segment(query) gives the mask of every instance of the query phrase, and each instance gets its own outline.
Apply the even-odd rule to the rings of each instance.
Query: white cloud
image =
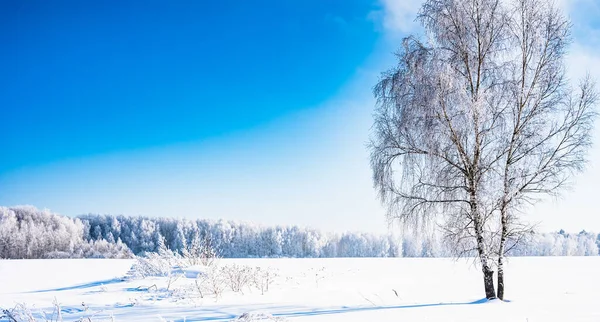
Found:
[[[421,6],[421,2],[412,0],[381,0],[380,3],[382,7],[381,9],[370,13],[370,17],[382,25],[385,32],[394,32],[409,33],[415,30],[418,26],[415,20],[418,12]]]
[[[568,76],[573,83],[573,85],[577,84],[578,79],[584,76],[588,73],[598,81],[600,78],[600,48],[595,49],[594,47],[586,46],[578,42],[572,45],[569,53],[567,59]]]
[[[570,19],[573,25],[572,31],[574,42],[570,48],[567,58],[568,75],[574,82],[589,72],[595,79],[600,79],[600,3],[596,0],[558,0],[557,4]]]

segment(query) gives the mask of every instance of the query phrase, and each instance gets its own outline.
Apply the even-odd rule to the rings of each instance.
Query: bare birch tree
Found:
[[[595,114],[593,109],[598,97],[592,80],[588,77],[581,80],[577,89],[573,90],[565,76],[564,58],[570,39],[570,23],[552,4],[542,0],[518,0],[511,9],[510,44],[507,90],[510,94],[501,143],[498,150],[502,155],[500,170],[503,189],[499,203],[501,233],[498,250],[497,297],[504,299],[504,258],[507,252],[520,241],[528,229],[518,216],[525,205],[537,202],[540,195],[557,195],[575,172],[580,171],[584,168],[586,151],[591,145],[591,132]]]
[[[571,98],[572,92],[564,76],[563,58],[569,35],[569,24],[550,4],[535,0],[428,0],[423,5],[418,17],[428,36],[424,42],[414,37],[405,38],[401,51],[397,54],[398,66],[383,74],[373,91],[377,99],[373,134],[370,146],[374,184],[382,201],[387,207],[388,218],[415,227],[431,222],[439,223],[457,256],[476,254],[482,267],[486,298],[496,298],[493,277],[495,266],[499,266],[499,297],[503,296],[503,257],[507,250],[507,242],[516,243],[524,231],[516,212],[531,193],[552,192],[559,188],[573,170],[581,170],[592,124],[591,107],[596,100],[591,81],[583,81],[580,96]]]

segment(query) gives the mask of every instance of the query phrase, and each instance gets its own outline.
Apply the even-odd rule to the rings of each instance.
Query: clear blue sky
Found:
[[[26,165],[36,165],[68,158],[136,149],[219,136],[230,132],[253,127],[324,101],[351,77],[356,67],[363,63],[372,50],[377,39],[373,24],[365,15],[377,5],[366,1],[38,1],[3,1],[0,10],[2,89],[1,103],[4,133],[1,147],[21,153],[9,153],[0,160],[0,171],[5,172]]]
[[[280,1],[1,1],[0,5],[0,201],[1,205],[31,204],[71,216],[89,212],[137,215],[174,216],[250,220],[267,224],[301,224],[332,230],[386,230],[382,211],[371,188],[368,158],[364,145],[368,138],[373,102],[370,92],[379,72],[391,66],[399,38],[416,30],[413,21],[419,2],[385,0]],[[577,18],[575,32],[588,40],[575,43],[578,61],[599,62],[599,42],[589,41],[599,34],[598,6],[591,0],[565,0],[560,3]],[[558,219],[549,223],[549,229],[600,229],[600,223],[582,215],[574,224]],[[578,64],[574,73],[580,74],[584,69]]]

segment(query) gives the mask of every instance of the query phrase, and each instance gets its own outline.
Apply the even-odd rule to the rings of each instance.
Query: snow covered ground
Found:
[[[506,272],[506,295],[508,302],[484,302],[481,273],[472,261],[444,259],[251,259],[221,260],[220,265],[235,264],[276,268],[279,275],[264,296],[256,289],[246,289],[243,294],[226,291],[218,301],[213,296],[185,298],[185,292],[164,293],[147,287],[155,285],[158,290],[166,288],[168,278],[123,279],[134,261],[128,260],[0,260],[0,307],[8,308],[24,302],[34,314],[51,313],[54,299],[60,304],[64,321],[74,321],[83,316],[92,316],[93,321],[230,321],[249,311],[258,316],[261,312],[290,321],[563,321],[600,321],[600,257],[535,257],[537,258],[510,258]],[[194,279],[180,278],[172,288],[176,290],[190,284]]]

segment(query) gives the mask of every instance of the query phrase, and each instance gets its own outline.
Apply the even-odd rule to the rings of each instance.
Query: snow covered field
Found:
[[[509,302],[483,301],[483,289],[480,272],[470,261],[445,259],[252,259],[220,260],[221,265],[233,263],[277,269],[279,275],[264,296],[260,291],[247,289],[243,294],[226,291],[218,301],[213,296],[184,298],[185,292],[168,294],[159,290],[166,288],[169,278],[123,279],[132,265],[133,260],[0,260],[0,307],[8,308],[24,302],[34,314],[51,313],[55,297],[60,304],[64,321],[74,321],[83,316],[92,316],[93,321],[231,321],[246,312],[265,312],[289,321],[556,321],[600,321],[600,257],[537,257],[533,258],[511,258],[508,265],[506,295]],[[184,288],[195,280],[181,277],[171,289]]]

